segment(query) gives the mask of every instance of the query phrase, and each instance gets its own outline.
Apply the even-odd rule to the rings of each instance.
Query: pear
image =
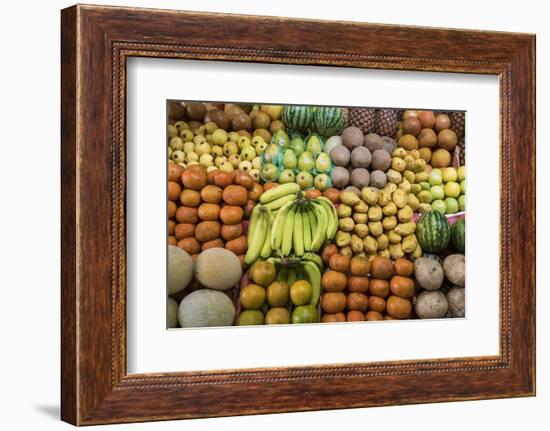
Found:
[[[328,171],[330,169],[331,165],[331,160],[328,154],[324,152],[320,152],[317,157],[316,161],[315,162],[315,167],[318,173],[324,173]]]
[[[305,147],[304,142],[301,137],[295,136],[297,137],[292,138],[289,144],[289,148],[292,149],[297,157],[300,157],[303,152],[305,151]]]
[[[277,144],[278,145],[282,147],[287,147],[289,143],[289,138],[287,134],[284,130],[280,129],[275,132],[275,133],[272,138],[271,143]]]
[[[280,152],[280,148],[278,144],[272,143],[267,146],[267,147],[264,152],[264,156],[265,160],[273,163],[277,163],[279,156]]]
[[[309,136],[306,140],[306,150],[315,155],[319,153],[323,150],[323,144],[319,136],[315,134]]]
[[[287,149],[284,153],[283,160],[283,164],[284,168],[289,169],[293,169],[297,167],[298,161],[296,155],[292,149]]]
[[[315,163],[313,157],[312,153],[308,151],[306,151],[299,157],[298,162],[298,167],[300,171],[311,171],[313,168]]]

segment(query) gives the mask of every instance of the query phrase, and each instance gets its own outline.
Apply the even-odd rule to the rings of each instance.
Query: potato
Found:
[[[340,200],[342,203],[352,207],[356,205],[360,202],[360,198],[354,193],[350,191],[343,191],[340,195]]]
[[[375,238],[369,235],[363,239],[364,249],[367,253],[371,254],[375,253],[378,249],[378,244]]]
[[[389,231],[394,229],[397,225],[397,218],[394,216],[387,216],[389,217],[385,217],[382,221],[382,225],[385,230]]]
[[[449,306],[449,310],[452,316],[456,318],[461,318],[465,317],[465,289],[458,287],[453,287],[448,291],[446,296]]]
[[[411,183],[405,178],[404,177],[401,183],[400,183],[398,187],[399,189],[404,191],[407,193],[409,193],[411,189]]]
[[[385,216],[393,216],[397,214],[398,210],[398,209],[394,202],[391,202],[389,203],[383,207],[382,211]]]
[[[395,260],[404,256],[404,254],[401,243],[396,243],[398,244],[392,244],[388,246],[389,254],[390,252],[390,257],[394,260]]]
[[[437,260],[421,257],[414,261],[414,271],[416,280],[421,287],[429,291],[434,291],[439,289],[443,282],[444,276],[443,269]]]
[[[386,191],[390,194],[397,190],[397,185],[393,183],[387,183],[385,187],[384,186],[384,191]]]
[[[206,221],[215,221],[219,218],[221,207],[217,204],[204,203],[199,206],[198,211],[198,215],[201,220]]]
[[[392,200],[399,209],[403,208],[406,206],[407,202],[407,192],[401,189],[396,189],[392,194]]]
[[[412,221],[405,223],[401,223],[396,226],[395,231],[397,234],[403,237],[411,234],[415,232],[416,230],[416,225],[417,224]]]
[[[229,185],[223,190],[222,197],[224,202],[230,205],[243,206],[247,204],[248,200],[248,191],[245,187],[238,185]]]
[[[371,221],[367,224],[368,226],[370,235],[377,237],[378,236],[382,234],[384,229],[382,223],[379,221]]]
[[[416,249],[417,245],[418,245],[416,236],[413,234],[411,234],[404,237],[402,243],[402,248],[405,253],[411,253]]]
[[[379,194],[378,190],[373,187],[364,187],[361,191],[361,196],[362,198],[367,204],[372,205],[376,204],[379,198]]]
[[[201,242],[205,242],[210,241],[219,237],[220,236],[221,226],[219,222],[215,221],[204,221],[196,225],[195,232],[195,238]]]
[[[441,318],[445,316],[448,310],[448,302],[444,294],[437,290],[435,291],[425,291],[419,294],[416,299],[415,310],[418,317],[422,319]]]
[[[368,210],[368,217],[370,221],[377,221],[381,220],[383,215],[381,207],[377,205],[372,205]]]
[[[341,230],[340,230],[336,232],[335,241],[339,248],[340,247],[344,247],[349,245],[351,241],[351,236],[349,232],[345,232]]]
[[[409,317],[412,311],[412,305],[410,300],[402,298],[398,296],[392,295],[387,299],[386,304],[386,310],[388,314],[392,317],[399,319],[405,319]]]
[[[443,268],[446,278],[453,284],[459,287],[465,287],[465,259],[464,255],[460,254],[453,254],[446,257],[443,264]]]
[[[367,225],[363,223],[356,223],[353,230],[355,234],[361,238],[363,238],[369,234],[369,229]]]
[[[352,216],[353,219],[356,224],[363,224],[367,223],[368,219],[368,217],[367,213],[354,213]]]

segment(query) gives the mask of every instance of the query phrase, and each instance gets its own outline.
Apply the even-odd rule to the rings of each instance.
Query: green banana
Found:
[[[310,228],[311,232],[310,235],[312,239],[312,244],[313,242],[313,238],[317,229],[317,221],[314,209],[311,205],[310,205],[306,207],[307,211],[307,213],[310,223]],[[313,251],[313,243],[310,251]]]
[[[301,211],[302,223],[303,227],[304,249],[305,252],[311,251],[311,243],[312,239],[311,234],[310,220],[308,214],[308,210],[309,209],[302,207]]]
[[[251,216],[249,222],[247,234],[247,246],[250,247],[254,233],[261,215],[261,211],[260,210],[262,206],[260,205],[255,205],[251,214]]]
[[[297,278],[296,269],[292,267],[290,267],[287,269],[287,273],[286,282],[287,283],[289,287],[293,285]]]
[[[302,209],[298,206],[294,220],[293,233],[293,244],[294,252],[296,256],[301,257],[304,253],[304,234],[302,213]]]
[[[285,219],[284,228],[281,245],[280,249],[282,256],[286,256],[290,255],[292,248],[292,240],[294,228],[294,222],[296,214],[297,207],[293,204],[292,206],[287,214]]]
[[[324,264],[322,258],[317,254],[309,252],[307,252],[303,255],[302,260],[310,261],[316,264],[321,272],[324,268]]]
[[[320,297],[321,289],[321,273],[317,265],[313,262],[309,261],[305,261],[303,265],[305,271],[307,275],[308,280],[312,286],[313,290],[310,305],[317,307],[318,302]]]
[[[286,195],[296,193],[300,190],[300,186],[295,183],[286,183],[273,188],[263,193],[260,197],[260,202],[263,204],[274,201],[275,200]]]
[[[271,246],[273,250],[278,250],[280,249],[284,231],[284,226],[287,213],[294,204],[294,202],[289,202],[280,209],[274,219],[272,229],[271,242]]]
[[[267,203],[263,205],[271,210],[277,210],[283,206],[285,204],[290,201],[294,201],[297,198],[295,194],[290,194],[283,196]]]
[[[336,210],[331,201],[323,197],[319,197],[313,202],[323,207],[327,214],[328,227],[327,228],[327,239],[332,239],[335,235],[338,229],[338,216]]]
[[[263,246],[265,241],[268,229],[267,220],[265,216],[260,216],[256,226],[253,233],[251,242],[246,254],[244,260],[247,265],[250,265],[256,261],[260,255]]]
[[[318,251],[323,244],[326,238],[327,227],[328,225],[327,216],[325,210],[321,207],[317,205],[313,205],[314,210],[317,221],[317,228],[312,240],[312,251]]]
[[[265,240],[263,246],[261,250],[260,255],[264,260],[271,256],[272,252],[271,241],[272,229],[273,221],[273,217],[270,210],[264,206],[265,211],[262,209],[262,216],[266,219],[267,227],[267,232]]]

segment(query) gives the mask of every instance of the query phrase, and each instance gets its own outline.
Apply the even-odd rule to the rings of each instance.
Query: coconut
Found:
[[[371,163],[371,153],[365,146],[360,146],[353,149],[351,153],[351,163],[354,167],[367,168]]]
[[[375,150],[372,154],[371,169],[376,170],[384,171],[384,172],[388,170],[391,165],[392,160],[391,156],[387,151],[383,149],[378,149],[380,150]]]
[[[368,186],[370,181],[370,177],[369,173],[366,169],[362,168],[357,168],[352,171],[350,179],[352,185],[356,187],[360,190],[364,187]]]
[[[379,189],[383,188],[387,183],[387,177],[385,173],[381,170],[375,170],[370,173],[370,181],[369,185],[375,187]]]
[[[381,138],[378,134],[372,133],[370,133],[364,136],[364,144],[366,148],[368,148],[371,153],[378,149],[382,149],[383,147],[383,142]]]
[[[381,138],[383,145],[383,149],[385,149],[390,155],[397,147],[397,142],[392,138],[388,136],[383,136],[385,137],[381,137]]]
[[[351,126],[344,129],[342,133],[342,144],[350,150],[350,151],[357,147],[362,146],[364,142],[364,137],[362,132],[360,128],[353,126]]]
[[[348,185],[350,178],[350,174],[346,168],[340,166],[336,166],[332,173],[332,179],[333,187],[338,188],[336,189],[341,189]]]
[[[339,166],[345,167],[349,164],[350,158],[350,150],[343,145],[339,145],[332,149],[330,153],[330,157],[334,165]]]

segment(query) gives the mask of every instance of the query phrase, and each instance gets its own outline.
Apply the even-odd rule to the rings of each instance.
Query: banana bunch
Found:
[[[247,265],[252,265],[257,259],[261,257],[265,259],[269,258],[272,254],[271,239],[272,226],[274,217],[271,211],[268,207],[258,204],[253,209],[249,222],[247,237],[248,248],[244,260]]]
[[[319,197],[312,199],[304,199],[300,197],[289,201],[279,208],[273,222],[271,238],[271,247],[281,256],[289,256],[293,253],[296,257],[302,257],[307,252],[315,252],[321,249],[324,243],[334,237],[338,228],[338,218],[336,210],[332,203],[327,198]]]
[[[299,258],[271,257],[266,260],[276,265],[277,271],[277,275],[276,280],[286,282],[288,286],[292,286],[296,280],[307,280],[311,285],[313,289],[310,305],[317,307],[320,298],[321,290],[321,280],[324,267],[322,259],[319,255],[307,251],[303,256]],[[292,303],[289,301],[287,308],[292,312]]]

